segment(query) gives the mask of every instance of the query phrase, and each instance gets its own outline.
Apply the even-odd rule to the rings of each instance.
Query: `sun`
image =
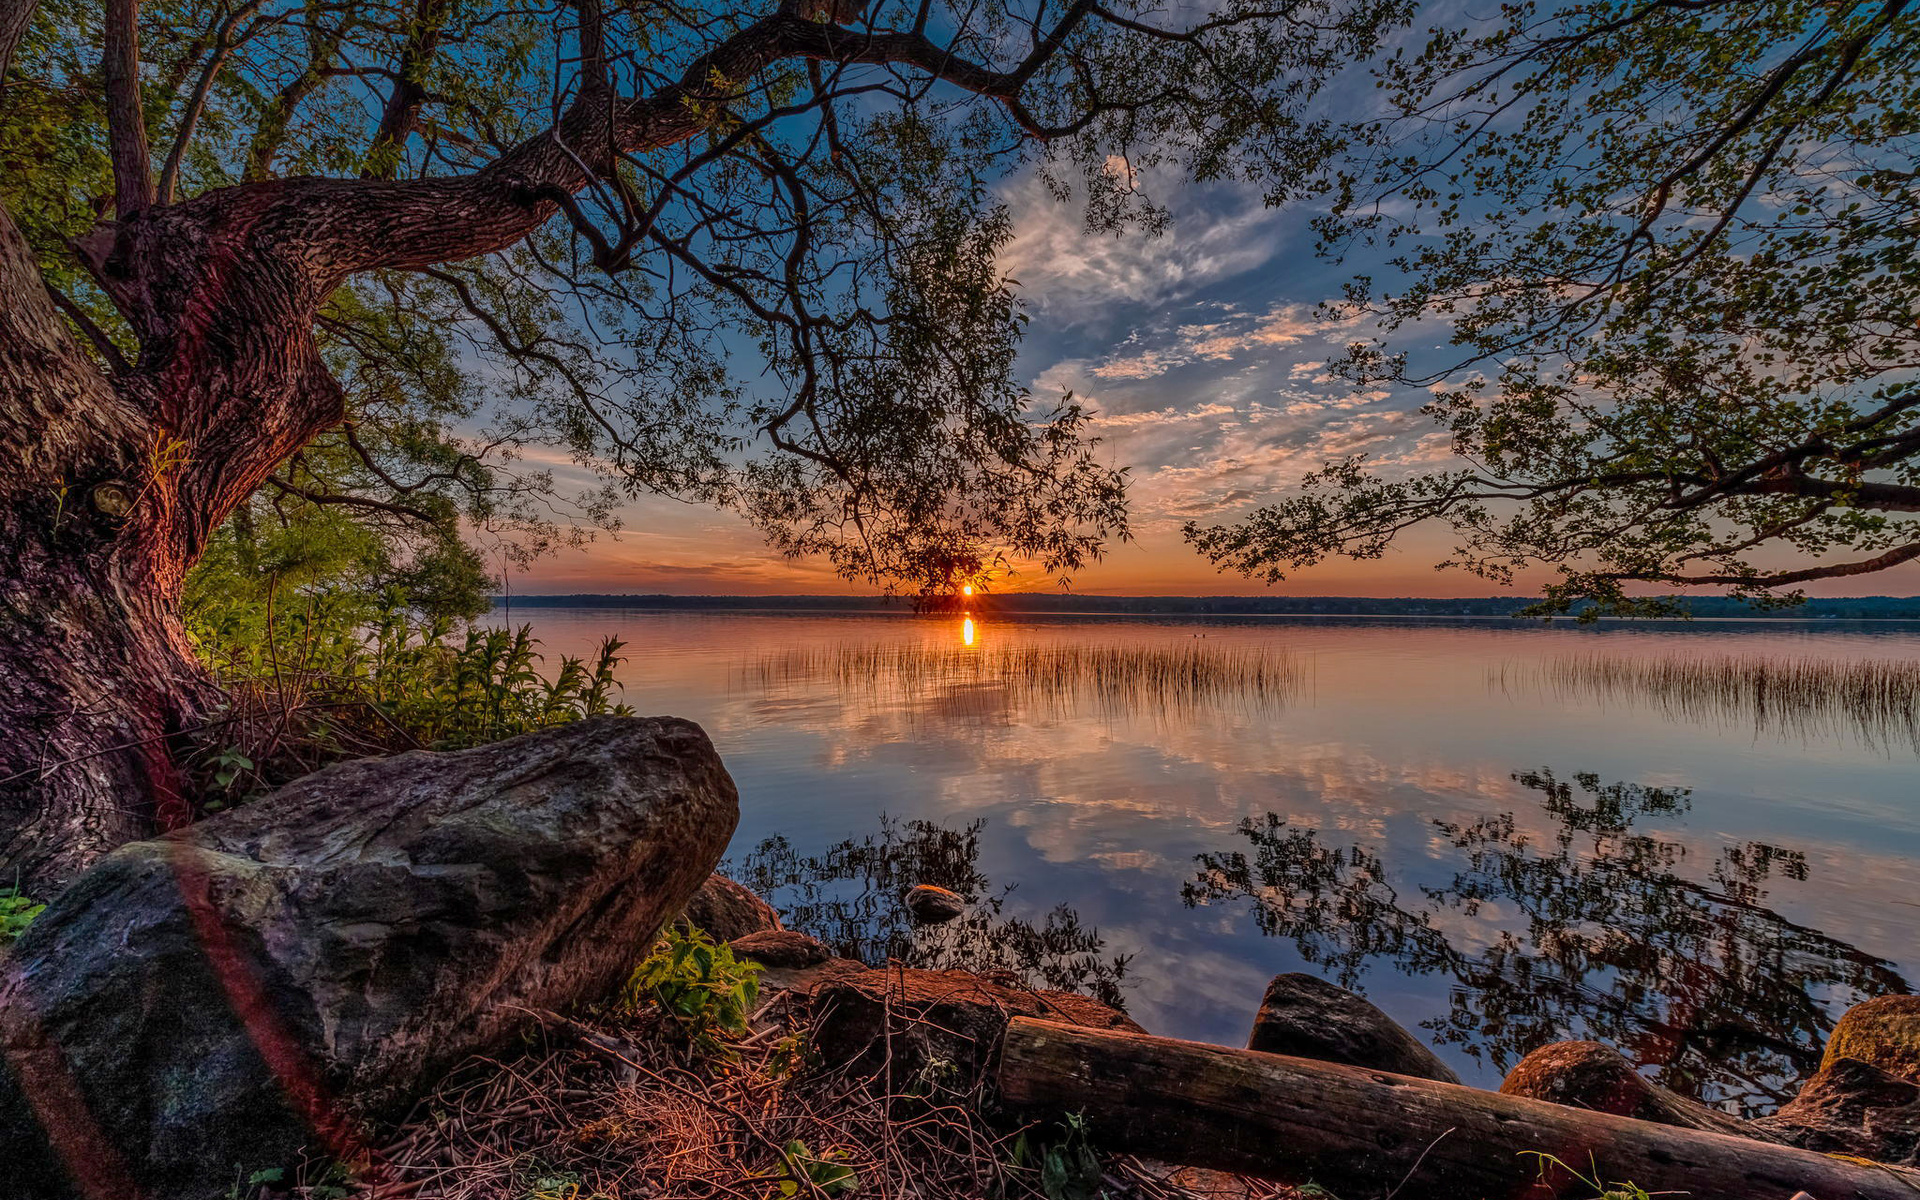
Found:
[[[964,584],[961,588],[961,594],[964,596],[972,596],[974,592],[974,587],[970,584]]]

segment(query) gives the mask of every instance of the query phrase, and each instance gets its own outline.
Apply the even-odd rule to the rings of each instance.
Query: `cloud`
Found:
[[[1272,259],[1285,245],[1287,222],[1256,195],[1174,188],[1165,196],[1174,215],[1173,226],[1158,237],[1135,229],[1113,234],[1087,232],[1079,204],[1057,200],[1037,176],[1028,173],[1003,192],[1014,219],[1014,235],[998,259],[1002,270],[1020,283],[1022,294],[1042,312],[1069,323],[1110,315],[1116,302],[1145,306],[1158,305],[1258,267]],[[1109,170],[1132,172],[1122,159]]]
[[[1147,379],[1163,374],[1175,364],[1160,352],[1150,351],[1135,356],[1113,359],[1091,370],[1093,376],[1104,379]]]
[[[1269,352],[1314,338],[1328,343],[1347,334],[1357,322],[1352,317],[1324,318],[1313,304],[1280,301],[1258,315],[1226,310],[1219,320],[1179,325],[1157,346],[1140,348],[1149,336],[1137,330],[1121,345],[1126,349],[1091,369],[1092,376],[1103,379],[1136,380],[1153,378],[1196,364],[1218,364],[1263,356]],[[1295,363],[1288,366],[1289,378],[1300,378],[1324,367],[1324,359],[1306,363]],[[1330,382],[1332,377],[1322,376],[1314,382]]]

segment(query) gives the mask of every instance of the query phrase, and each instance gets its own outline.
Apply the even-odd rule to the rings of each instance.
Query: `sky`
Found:
[[[1053,200],[1035,177],[1021,176],[1002,188],[1016,225],[1000,265],[1015,280],[1033,315],[1019,370],[1040,400],[1070,390],[1099,413],[1093,425],[1106,461],[1129,469],[1134,537],[1070,579],[1071,590],[1095,594],[1230,594],[1487,595],[1497,589],[1465,573],[1437,574],[1430,565],[1448,549],[1443,535],[1416,539],[1379,562],[1330,564],[1273,586],[1217,572],[1180,537],[1183,522],[1226,520],[1274,497],[1326,459],[1362,450],[1386,466],[1444,459],[1446,439],[1414,411],[1422,395],[1355,394],[1323,369],[1354,335],[1352,327],[1316,319],[1315,304],[1336,294],[1346,270],[1315,258],[1306,211],[1268,209],[1254,189],[1157,187],[1151,193],[1173,211],[1173,226],[1162,234],[1088,235],[1076,207]],[[869,590],[838,579],[824,562],[788,560],[765,546],[758,532],[733,515],[668,499],[646,498],[625,505],[620,532],[542,559],[511,581],[517,593],[650,592],[693,594],[843,593]],[[998,590],[1058,589],[1061,581],[1026,572],[993,583]]]
[[[1182,524],[1230,521],[1277,497],[1327,460],[1362,452],[1387,474],[1437,468],[1451,458],[1445,434],[1419,411],[1425,391],[1354,390],[1324,369],[1363,330],[1316,315],[1355,269],[1317,256],[1308,209],[1268,209],[1255,189],[1145,179],[1142,186],[1173,215],[1164,234],[1087,235],[1077,207],[1054,200],[1036,178],[1023,174],[1002,185],[1016,233],[1001,257],[1033,316],[1018,371],[1042,401],[1069,389],[1099,413],[1093,429],[1109,462],[1129,469],[1134,537],[1068,581],[1072,591],[1113,595],[1277,594],[1456,597],[1535,593],[1547,570],[1503,588],[1461,570],[1436,571],[1453,544],[1445,528],[1415,529],[1378,561],[1329,561],[1272,585],[1217,571],[1183,541]],[[837,578],[824,562],[784,560],[738,517],[663,498],[628,503],[620,532],[542,560],[510,582],[518,593],[820,594],[872,591]],[[1816,595],[1920,593],[1920,563],[1860,580],[1833,581],[1807,589]],[[1062,582],[1028,572],[992,583],[996,591],[1056,589]]]

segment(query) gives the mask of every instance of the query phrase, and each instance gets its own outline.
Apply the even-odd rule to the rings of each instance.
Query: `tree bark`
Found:
[[[185,562],[174,522],[178,476],[155,471],[156,426],[81,351],[39,280],[32,254],[9,217],[0,211],[0,884],[44,897],[97,855],[178,815],[180,794],[164,741],[204,702],[206,683],[193,664],[176,613]]]
[[[1093,1140],[1143,1156],[1297,1184],[1312,1182],[1339,1196],[1398,1195],[1433,1200],[1591,1197],[1595,1190],[1534,1155],[1547,1154],[1603,1183],[1633,1183],[1656,1195],[1675,1194],[1702,1200],[1788,1200],[1803,1191],[1822,1200],[1910,1200],[1920,1192],[1920,1172],[1841,1159],[1760,1141],[1652,1123],[1339,1064],[1018,1017],[1008,1027],[997,1078],[1005,1101],[1032,1114],[1080,1113]]]
[[[211,687],[192,655],[172,602],[178,593],[158,585],[153,572],[114,554],[101,557],[22,543],[22,531],[16,527],[0,530],[0,552],[11,564],[0,597],[0,791],[0,887],[17,885],[30,896],[48,898],[94,859],[127,841],[185,823],[188,809],[174,758],[177,737],[210,712]]]

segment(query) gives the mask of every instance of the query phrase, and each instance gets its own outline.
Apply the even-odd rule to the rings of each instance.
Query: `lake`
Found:
[[[1153,1033],[1241,1045],[1267,979],[1304,970],[1357,989],[1428,1041],[1471,1083],[1490,1086],[1527,1050],[1562,1037],[1590,1037],[1618,1046],[1663,1082],[1739,1111],[1763,1111],[1814,1064],[1831,1021],[1852,1002],[1920,979],[1920,729],[1920,624],[1764,621],[1544,626],[1505,620],[722,613],[519,607],[549,657],[588,654],[608,634],[626,640],[622,699],[639,713],[687,716],[711,734],[740,788],[742,814],[727,869],[767,893],[793,923],[871,961],[893,953],[925,964],[987,959],[1032,980],[1114,995]],[[955,887],[979,903],[957,926],[914,931],[897,911],[897,891],[919,881]]]

